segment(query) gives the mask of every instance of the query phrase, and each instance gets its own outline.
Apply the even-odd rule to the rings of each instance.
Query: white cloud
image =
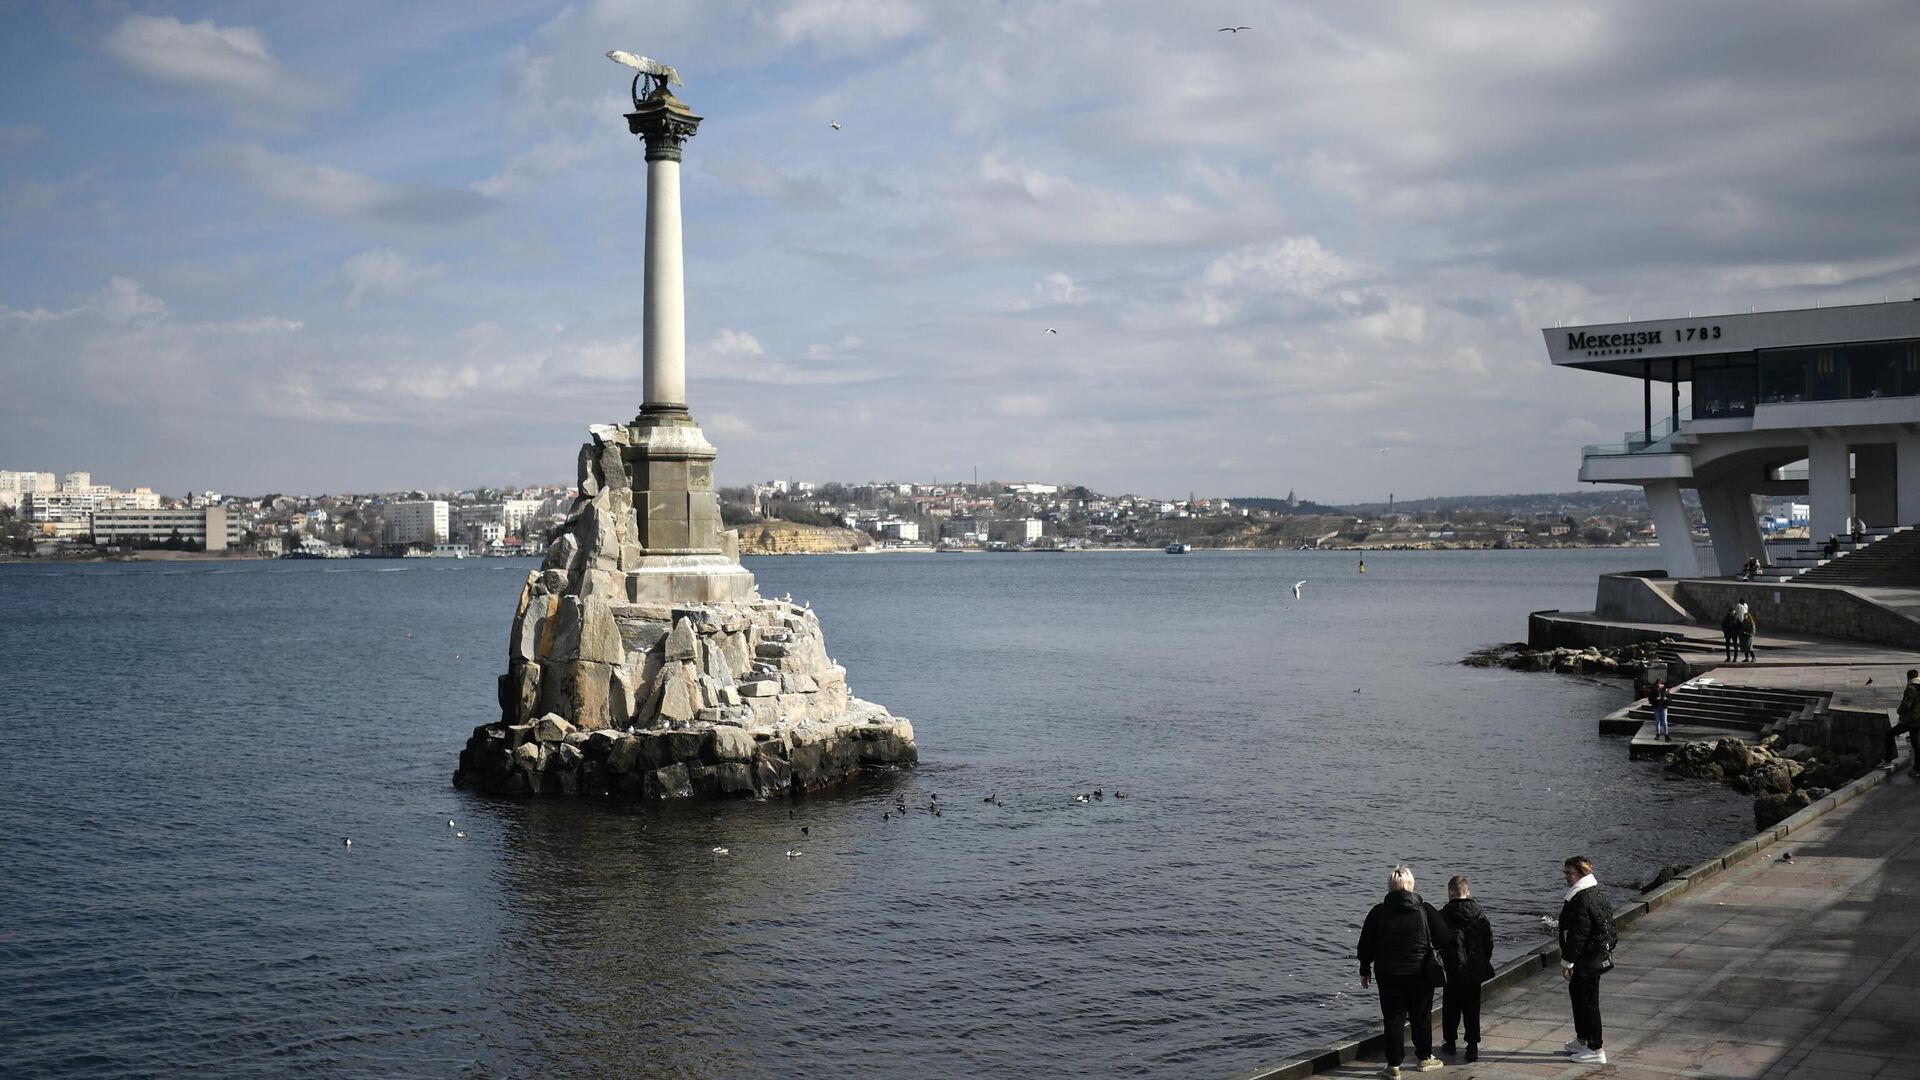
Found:
[[[556,137],[515,156],[495,175],[473,183],[471,188],[481,195],[497,199],[536,191],[550,181],[604,155],[610,147],[618,144],[603,138],[575,139]]]
[[[491,209],[491,201],[480,194],[462,189],[383,181],[342,168],[316,164],[293,155],[273,152],[255,144],[217,148],[207,155],[211,161],[238,174],[259,192],[277,201],[332,218],[368,222],[408,224],[444,224],[468,220]]]
[[[380,301],[398,298],[444,275],[445,267],[440,264],[417,264],[393,249],[379,248],[359,253],[348,258],[341,267],[338,277],[345,290],[345,306],[356,307],[369,300]]]
[[[340,101],[340,92],[323,81],[288,70],[273,57],[265,35],[252,27],[218,25],[210,20],[185,24],[175,17],[133,14],[115,27],[102,42],[106,50],[135,73],[156,82],[212,95],[240,113],[295,112],[331,107]]]

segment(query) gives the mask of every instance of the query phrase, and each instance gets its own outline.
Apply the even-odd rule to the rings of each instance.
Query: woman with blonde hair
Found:
[[[1384,1026],[1385,1078],[1398,1080],[1403,1054],[1402,1027],[1411,1020],[1413,1044],[1419,1071],[1442,1068],[1444,1063],[1432,1054],[1432,1004],[1434,987],[1442,980],[1434,977],[1439,964],[1437,952],[1451,947],[1454,934],[1444,918],[1415,891],[1413,870],[1403,864],[1390,871],[1388,896],[1368,912],[1357,944],[1362,989],[1376,978]]]

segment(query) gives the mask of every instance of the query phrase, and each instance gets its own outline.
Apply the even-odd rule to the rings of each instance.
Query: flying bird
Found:
[[[1224,27],[1219,28],[1216,32],[1228,32],[1237,33],[1244,30],[1248,30],[1253,29],[1249,26],[1241,25],[1240,26]]]
[[[716,846],[711,849],[712,854],[717,855],[726,855],[730,854],[730,850],[728,847],[720,846]]]
[[[837,131],[841,129],[841,124],[836,120],[831,122],[830,123],[830,128]]]
[[[1307,583],[1304,579],[1295,583],[1292,587],[1293,594],[1295,599],[1300,599],[1302,587]]]
[[[1375,452],[1379,454],[1384,454],[1390,452],[1391,447],[1380,447]]]
[[[1044,330],[1044,334],[1057,335],[1058,332],[1055,328],[1049,327]]]

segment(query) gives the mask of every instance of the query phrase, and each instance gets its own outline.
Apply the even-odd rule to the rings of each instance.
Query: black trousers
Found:
[[[1456,1035],[1464,1019],[1465,1041],[1469,1046],[1477,1046],[1480,1035],[1481,988],[1480,980],[1450,973],[1448,982],[1443,992],[1443,1030],[1446,1044],[1456,1044]]]
[[[1575,1027],[1576,1039],[1587,1044],[1589,1048],[1597,1050],[1603,1047],[1602,1021],[1599,1002],[1600,976],[1582,976],[1576,973],[1569,982],[1569,990]]]
[[[1432,988],[1423,972],[1405,975],[1376,974],[1384,1026],[1384,1049],[1387,1065],[1400,1066],[1403,1058],[1402,1025],[1410,1022],[1413,1047],[1418,1061],[1432,1057]]]

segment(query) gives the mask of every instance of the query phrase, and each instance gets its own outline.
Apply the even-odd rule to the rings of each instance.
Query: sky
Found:
[[[689,403],[719,453],[718,482],[1036,480],[1163,496],[1299,496],[1325,502],[1575,489],[1580,447],[1640,426],[1640,385],[1629,379],[1549,368],[1540,331],[1557,325],[1920,297],[1920,25],[1910,2],[1367,3],[869,0],[599,0],[558,7],[497,2],[0,3],[0,469],[91,470],[100,484],[255,494],[567,483],[587,425],[629,419],[640,404],[645,148],[625,130],[629,73],[603,57],[618,47],[673,63],[703,124],[683,160]]]

